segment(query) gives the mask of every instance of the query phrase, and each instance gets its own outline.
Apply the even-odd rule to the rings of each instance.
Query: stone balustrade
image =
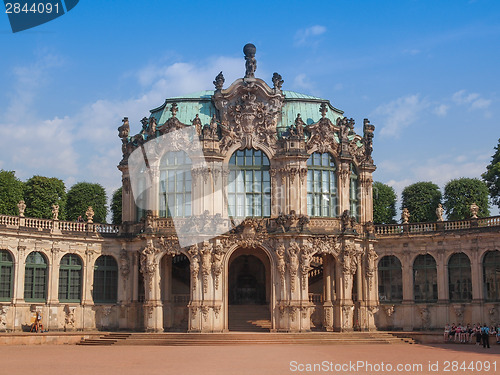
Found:
[[[422,223],[394,224],[376,225],[375,232],[377,236],[387,236],[405,234],[423,234],[433,232],[464,230],[473,228],[496,227],[500,226],[500,216],[494,216],[485,218],[438,222]]]
[[[39,231],[47,231],[55,233],[64,231],[65,232],[94,232],[104,234],[116,234],[120,231],[120,226],[109,224],[98,224],[81,222],[65,221],[46,219],[22,217],[16,216],[0,215],[0,226],[10,229],[16,229],[27,228],[28,230]]]

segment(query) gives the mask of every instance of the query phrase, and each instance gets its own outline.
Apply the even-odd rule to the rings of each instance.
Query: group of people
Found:
[[[490,337],[493,337],[497,344],[500,344],[500,324],[496,327],[493,325],[489,326],[486,324],[482,325],[479,323],[471,325],[470,324],[464,325],[460,323],[456,326],[454,322],[452,325],[446,324],[444,332],[444,342],[467,343],[471,343],[475,341],[476,345],[482,345],[486,348],[490,348]]]

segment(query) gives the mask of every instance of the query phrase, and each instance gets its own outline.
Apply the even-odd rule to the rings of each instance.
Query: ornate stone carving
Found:
[[[24,213],[26,208],[26,205],[24,200],[20,200],[18,204],[17,205],[20,217],[24,217]]]
[[[87,218],[87,222],[89,223],[93,223],[94,211],[92,207],[90,206],[89,206],[85,213],[85,214]]]
[[[59,210],[59,205],[57,204],[53,204],[52,207],[52,219],[57,221],[58,220]]]
[[[192,280],[191,287],[193,292],[196,290],[198,281],[198,276],[200,268],[200,258],[197,243],[189,248],[188,253],[190,261],[190,267]]]
[[[130,272],[130,264],[129,260],[128,253],[124,248],[120,252],[120,271],[124,279],[127,279]]]
[[[126,139],[129,135],[130,129],[128,117],[124,117],[122,121],[123,124],[119,127],[118,126],[119,137],[126,140]]]
[[[146,299],[148,299],[152,291],[153,281],[155,271],[156,273],[157,263],[155,257],[158,251],[153,245],[150,241],[145,248],[140,252],[140,261],[141,271],[144,277],[145,285],[148,289],[146,291]]]
[[[249,43],[244,46],[243,50],[245,57],[246,62],[245,65],[246,70],[245,74],[245,78],[254,78],[255,72],[257,68],[257,62],[255,58],[256,49],[255,45]]]
[[[313,236],[307,239],[311,245],[311,248],[314,249],[317,254],[330,254],[338,258],[339,250],[341,245],[338,241],[337,237],[325,236]]]
[[[280,228],[283,233],[296,230],[303,231],[304,229],[310,221],[310,218],[306,215],[296,215],[295,210],[291,210],[290,213],[286,215],[280,212],[277,218],[274,220],[277,227]]]
[[[65,315],[65,322],[64,329],[66,330],[71,327],[73,330],[75,327],[75,322],[76,324],[75,315],[75,311],[76,307],[74,306],[65,305],[64,309]]]
[[[222,70],[216,77],[213,83],[215,86],[216,90],[222,90],[225,80]]]
[[[470,207],[471,217],[471,218],[476,219],[478,218],[479,208],[476,203],[472,203]]]
[[[200,136],[201,136],[202,132],[202,126],[201,119],[200,119],[198,114],[196,114],[194,119],[191,121],[193,126],[195,127],[197,135]]]
[[[181,248],[178,241],[176,236],[171,236],[167,237],[161,236],[155,244],[155,247],[160,249],[163,252],[170,255],[177,255],[181,253]]]
[[[295,290],[295,278],[296,278],[299,266],[299,259],[298,257],[300,252],[300,248],[298,244],[295,242],[293,242],[289,245],[288,250],[288,266],[290,277],[291,291],[294,292]]]
[[[401,219],[403,224],[407,224],[409,223],[409,219],[411,215],[410,214],[409,210],[407,208],[403,208],[402,213]]]
[[[202,314],[203,318],[205,322],[207,321],[210,307],[207,305],[202,305],[199,307]]]
[[[213,305],[213,310],[215,314],[215,318],[218,319],[219,317],[220,312],[222,307],[221,305],[215,305],[214,307]]]
[[[322,114],[322,118],[318,122],[306,126],[305,129],[309,136],[306,145],[306,147],[309,153],[314,147],[321,153],[327,152],[331,151],[334,155],[338,155],[339,143],[335,136],[338,131],[338,127],[333,124],[326,116],[327,108],[327,104],[323,103],[320,107],[320,111]]]
[[[376,265],[376,260],[378,259],[378,255],[370,244],[366,254],[366,269],[365,274],[369,282],[369,286],[371,289],[373,285],[373,281],[375,277]]]
[[[203,291],[205,294],[208,292],[209,276],[211,271],[212,261],[211,263],[212,257],[212,244],[205,241],[199,250],[201,257],[201,269],[203,285]]]
[[[276,248],[277,268],[277,269],[280,276],[281,284],[282,288],[284,288],[285,280],[286,265],[285,264],[285,247],[282,242],[281,245],[280,243]]]
[[[383,310],[387,317],[391,318],[393,315],[395,311],[395,306],[393,305],[382,305]]]
[[[272,80],[274,87],[272,87],[276,90],[281,90],[282,86],[284,82],[281,75],[276,72],[274,74],[273,72]]]
[[[441,203],[440,203],[436,209],[436,211],[437,221],[442,222],[443,220],[443,216],[444,210]]]
[[[463,317],[464,311],[464,306],[462,305],[453,305],[454,312],[458,320],[461,321]]]
[[[430,312],[428,307],[426,306],[421,306],[420,308],[419,306],[419,311],[421,318],[422,322],[422,326],[424,329],[428,329],[430,326]]]
[[[281,114],[281,108],[283,103],[284,97],[281,91],[273,91],[261,80],[253,81],[242,81],[237,84],[230,87],[227,91],[223,90],[214,94],[214,102],[220,113],[221,121],[222,138],[220,148],[222,152],[226,152],[229,147],[236,143],[240,143],[242,148],[252,148],[256,142],[260,142],[274,149],[277,143],[276,134],[276,127],[278,118]]]
[[[214,246],[214,250],[212,256],[212,271],[214,278],[214,282],[216,290],[218,290],[219,286],[219,282],[220,276],[222,272],[223,266],[222,261],[224,252],[224,248],[221,244],[217,244]]]
[[[369,120],[368,119],[364,119],[364,133],[363,137],[364,153],[364,159],[368,162],[373,164],[373,160],[371,156],[373,151],[373,141],[375,126],[371,124]]]
[[[0,332],[6,332],[7,330],[7,313],[9,309],[9,307],[8,306],[0,305]]]
[[[351,322],[353,310],[354,310],[354,306],[352,305],[343,305],[342,308],[342,328],[344,329],[348,329],[352,328],[352,322]]]
[[[311,247],[307,246],[303,246],[300,255],[300,269],[302,285],[302,289],[305,290],[307,289],[308,281],[308,273],[311,269],[310,262],[311,264],[312,255],[314,251]]]

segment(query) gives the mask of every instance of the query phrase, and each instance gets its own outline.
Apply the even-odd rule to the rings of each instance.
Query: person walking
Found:
[[[482,338],[483,348],[490,348],[489,339],[489,328],[486,323],[484,325],[481,330],[481,334]]]

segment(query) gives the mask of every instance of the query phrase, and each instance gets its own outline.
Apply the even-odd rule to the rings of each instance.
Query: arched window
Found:
[[[31,252],[26,259],[25,272],[24,297],[25,300],[31,302],[45,302],[47,297],[47,262],[43,254],[39,252]]]
[[[413,266],[414,298],[415,302],[436,302],[438,298],[437,283],[437,271],[435,259],[431,255],[428,254],[424,255],[419,255],[415,260]]]
[[[11,255],[8,251],[4,250],[0,250],[0,301],[10,301],[12,297],[13,263]]]
[[[358,175],[355,167],[351,162],[350,169],[350,185],[349,189],[350,209],[350,215],[358,219],[359,217],[358,193]]]
[[[237,150],[231,157],[229,161],[229,167],[230,171],[228,189],[228,206],[229,216],[238,217],[269,217],[271,210],[271,192],[269,166],[269,159],[261,150]]]
[[[403,297],[402,292],[402,268],[400,260],[395,256],[385,256],[380,259],[378,266],[379,299],[381,303],[388,302],[401,302]]]
[[[94,272],[93,297],[95,303],[116,303],[117,299],[118,279],[118,268],[116,260],[111,256],[101,256],[95,261]]]
[[[59,290],[58,297],[61,302],[81,302],[81,297],[82,263],[79,256],[72,254],[67,254],[61,259],[59,273]]]
[[[468,301],[472,300],[471,264],[467,255],[463,253],[456,253],[451,256],[448,263],[449,285],[449,297],[450,301]]]
[[[308,169],[307,176],[307,208],[309,216],[314,216],[333,217],[337,216],[337,196],[336,167],[334,159],[329,153],[320,153],[314,152],[309,158],[307,162]]]
[[[161,217],[185,217],[191,215],[191,194],[192,188],[191,165],[191,160],[187,154],[183,151],[167,152],[162,158],[160,165],[160,180],[159,199],[160,205],[159,209]]]
[[[483,270],[484,288],[485,300],[495,302],[500,301],[500,251],[497,250],[493,251],[488,251],[485,255],[483,261]]]

